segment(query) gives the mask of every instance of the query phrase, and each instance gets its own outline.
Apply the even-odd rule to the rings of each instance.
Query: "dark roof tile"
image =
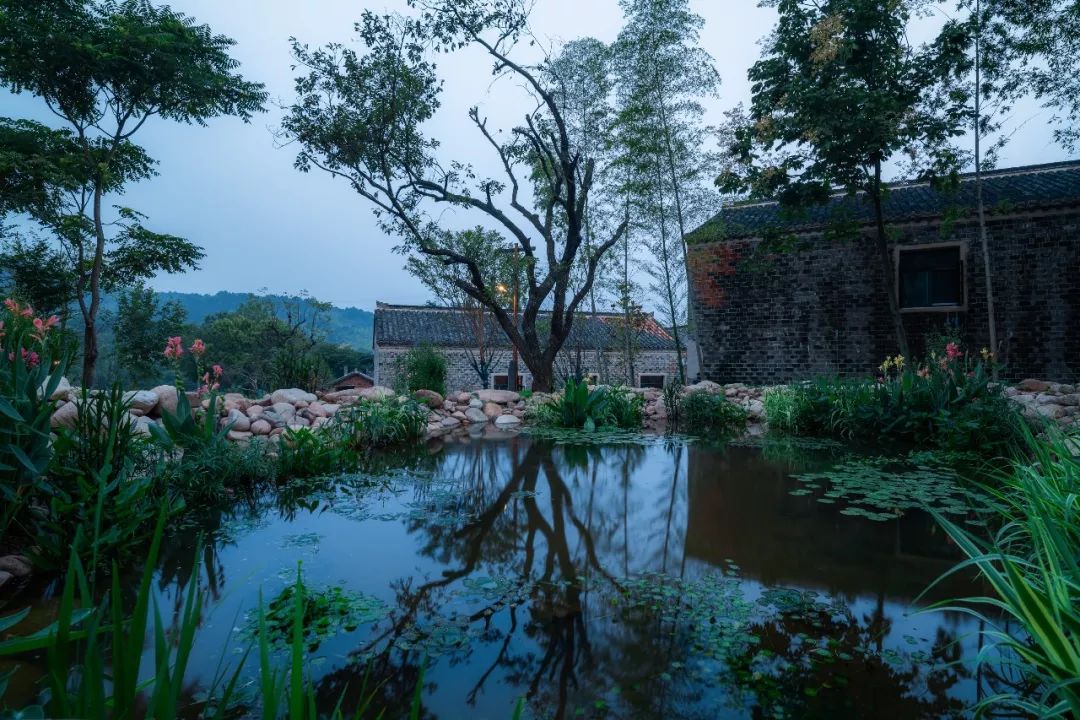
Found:
[[[407,347],[424,344],[440,347],[468,347],[475,344],[475,336],[460,318],[460,310],[434,306],[392,305],[377,302],[374,321],[375,345],[386,347]],[[620,315],[611,313],[598,313],[594,319],[589,312],[577,311],[565,348],[593,349],[598,346],[614,349],[618,342],[618,324],[622,319]],[[637,335],[637,345],[640,350],[675,350],[675,344],[669,333],[649,315]],[[509,339],[489,314],[489,337],[503,347],[510,348]],[[548,313],[540,312],[541,320]]]
[[[804,232],[818,231],[835,221],[852,222],[861,225],[873,222],[873,208],[862,193],[855,196],[835,195],[827,203],[803,209],[796,214],[774,202],[739,203],[726,208],[691,234],[687,241],[698,243],[761,236],[765,231]],[[997,170],[984,173],[983,185],[984,205],[989,213],[1053,207],[1080,203],[1080,161],[1074,161]],[[885,220],[889,223],[934,219],[956,212],[972,211],[976,206],[975,186],[972,174],[962,175],[959,187],[951,192],[940,191],[925,183],[900,183],[891,185],[884,202]]]

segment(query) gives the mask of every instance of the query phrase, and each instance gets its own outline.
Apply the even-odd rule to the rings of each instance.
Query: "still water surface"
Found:
[[[655,438],[620,444],[567,445],[521,437],[450,442],[356,487],[311,492],[309,487],[207,515],[172,539],[161,558],[158,582],[163,612],[179,606],[181,586],[197,571],[209,599],[197,645],[193,680],[208,683],[223,653],[239,659],[251,609],[278,596],[295,578],[298,562],[309,589],[351,599],[353,615],[313,640],[309,668],[325,706],[355,706],[366,674],[389,718],[405,714],[423,665],[424,718],[510,718],[518,698],[527,697],[526,718],[930,718],[962,716],[985,682],[957,659],[978,653],[975,621],[957,613],[915,613],[915,598],[957,559],[931,518],[916,512],[885,523],[847,516],[813,496],[793,496],[791,473],[828,464],[828,453],[769,454],[754,446],[709,447]],[[942,587],[943,594],[968,594],[967,579],[955,578]],[[207,538],[201,557],[193,557],[200,532]],[[18,680],[25,690],[33,678],[32,666]]]

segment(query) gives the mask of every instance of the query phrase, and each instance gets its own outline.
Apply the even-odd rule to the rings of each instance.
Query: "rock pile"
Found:
[[[471,392],[462,391],[448,394],[445,398],[431,391],[419,391],[430,409],[428,420],[428,437],[438,437],[471,425],[486,425],[490,423],[502,430],[512,429],[521,425],[525,412],[526,402],[519,393],[505,390],[480,390]]]
[[[1026,417],[1041,418],[1055,422],[1063,428],[1076,427],[1080,430],[1080,386],[1049,382],[1033,379],[1025,379],[1014,387],[1006,388],[1005,393],[1011,400],[1019,404]]]
[[[364,399],[379,399],[396,396],[389,388],[377,386],[372,388],[352,389],[322,393],[311,393],[295,388],[279,389],[260,398],[248,398],[238,393],[226,393],[217,397],[217,410],[222,428],[229,425],[228,439],[235,441],[247,441],[256,437],[275,438],[289,429],[322,427],[342,409]],[[441,436],[460,426],[491,423],[506,430],[521,425],[525,404],[519,393],[495,390],[455,393],[445,398],[433,391],[420,390],[412,396],[430,409],[428,430],[430,436]],[[162,385],[149,390],[132,391],[125,394],[133,427],[141,434],[149,435],[151,424],[160,423],[163,412],[175,413],[178,405],[177,389],[170,385]],[[54,429],[75,427],[80,413],[81,393],[64,380],[50,398],[56,404],[50,423]],[[210,412],[210,398],[188,393],[189,404],[199,412]]]

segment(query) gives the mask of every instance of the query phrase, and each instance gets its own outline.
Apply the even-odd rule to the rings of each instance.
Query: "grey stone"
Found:
[[[273,404],[284,403],[295,404],[301,401],[309,403],[317,401],[317,397],[313,394],[297,388],[290,388],[286,389],[280,389],[275,391],[270,395]]]
[[[494,420],[496,427],[503,428],[513,427],[521,424],[522,419],[513,415],[501,415]]]
[[[32,572],[32,565],[26,557],[19,555],[8,555],[0,557],[0,571],[9,573],[13,576],[19,578],[29,576]]]
[[[448,416],[441,420],[441,425],[445,428],[451,428],[459,426],[461,424],[461,420],[457,418],[452,416]]]
[[[475,394],[480,401],[487,403],[489,402],[503,404],[520,401],[520,394],[514,391],[502,390],[480,390]]]
[[[488,423],[488,416],[481,410],[475,407],[469,407],[464,413],[466,418],[472,423]]]
[[[124,393],[124,400],[129,403],[129,412],[134,415],[146,415],[151,413],[158,404],[159,400],[158,395],[152,391],[145,390],[143,391],[132,391]]]

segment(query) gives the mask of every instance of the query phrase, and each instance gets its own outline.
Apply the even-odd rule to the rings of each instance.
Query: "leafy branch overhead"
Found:
[[[40,98],[62,127],[58,130],[33,121],[0,119],[0,187],[4,190],[0,213],[25,212],[50,233],[68,258],[75,277],[74,295],[83,317],[83,385],[92,385],[97,357],[97,322],[103,288],[129,284],[162,272],[181,272],[196,266],[203,253],[198,246],[181,238],[148,230],[136,212],[121,208],[111,217],[103,198],[156,175],[155,162],[132,138],[152,117],[203,125],[212,117],[230,115],[248,121],[262,109],[268,95],[261,84],[243,79],[228,51],[234,42],[176,10],[141,0],[0,0],[0,84],[15,93],[28,93]]]
[[[521,59],[517,41],[528,36],[528,4],[518,0],[410,1],[416,16],[380,16],[367,11],[355,28],[366,49],[363,55],[336,43],[315,50],[293,39],[293,53],[301,75],[296,82],[297,99],[282,124],[283,136],[300,144],[296,167],[306,171],[314,167],[344,179],[371,204],[383,227],[401,239],[400,251],[436,257],[463,270],[450,281],[471,299],[487,308],[520,352],[540,388],[551,388],[552,364],[569,333],[576,312],[591,290],[602,255],[619,241],[627,225],[621,221],[593,246],[587,240],[584,220],[589,198],[597,182],[599,154],[578,143],[561,105],[552,63],[530,64]],[[502,170],[500,178],[478,176],[470,164],[439,159],[440,142],[423,134],[423,125],[437,113],[441,87],[431,55],[453,51],[469,45],[490,56],[495,77],[512,77],[531,97],[522,107],[522,121],[503,136],[475,107],[468,114],[469,124],[489,148]],[[454,247],[438,229],[434,213],[441,206],[478,215],[504,235],[521,259],[524,284],[520,323],[516,323],[502,300],[494,293],[488,266]],[[579,259],[584,263],[584,275],[571,287],[572,270]],[[550,323],[537,324],[540,307],[550,308]]]

